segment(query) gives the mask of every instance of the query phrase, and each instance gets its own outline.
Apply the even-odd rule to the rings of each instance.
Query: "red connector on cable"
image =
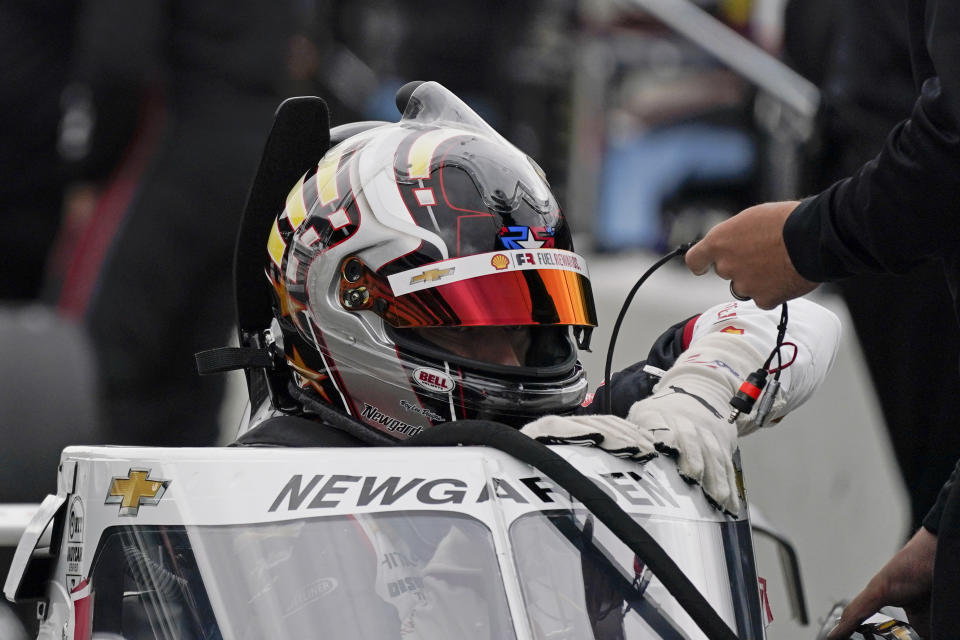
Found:
[[[728,418],[728,423],[734,423],[741,413],[749,414],[766,386],[768,371],[764,368],[760,368],[750,374],[741,384],[737,392],[730,401],[730,404],[733,408]]]

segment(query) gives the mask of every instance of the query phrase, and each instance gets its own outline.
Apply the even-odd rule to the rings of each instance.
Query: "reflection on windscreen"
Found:
[[[527,514],[511,524],[510,535],[528,616],[535,640],[612,640],[705,638],[703,634],[662,585],[628,548],[592,517],[579,512],[553,511]],[[732,628],[749,626],[746,600],[737,593],[734,563],[739,562],[738,556],[728,543],[740,523],[708,523],[651,517],[643,523]]]
[[[421,640],[447,638],[490,640],[515,637],[490,532],[481,522],[461,514],[430,512],[398,512],[234,526],[186,527],[116,527],[103,537],[91,575],[95,595],[94,632],[113,632],[128,640],[153,639],[193,639],[336,638]]]

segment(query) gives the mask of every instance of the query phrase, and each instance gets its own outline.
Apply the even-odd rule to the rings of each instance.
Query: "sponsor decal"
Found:
[[[410,283],[411,285],[419,283],[431,283],[439,280],[454,273],[455,268],[451,267],[451,268],[440,269],[436,268],[430,269],[412,277],[411,276]]]
[[[82,500],[79,496],[74,496],[71,503],[67,524],[68,530],[68,542],[73,543],[82,543],[84,538],[85,516]]]
[[[553,227],[504,226],[500,230],[499,235],[504,247],[508,249],[530,249],[553,248],[555,231]]]
[[[732,325],[724,328],[720,330],[720,333],[724,333],[738,335],[743,335],[745,332],[745,330]]]
[[[409,436],[415,435],[419,433],[424,429],[421,426],[411,425],[400,420],[383,413],[381,410],[374,406],[364,403],[364,408],[361,413],[361,416],[371,422],[384,426],[387,430]]]
[[[731,302],[720,308],[717,313],[717,320],[713,323],[715,324],[722,321],[728,320],[737,316],[738,302]]]
[[[417,564],[405,554],[399,551],[392,551],[383,554],[383,559],[380,564],[389,569],[417,567]]]
[[[441,371],[431,368],[422,367],[416,369],[413,374],[414,381],[420,386],[431,391],[442,392],[448,392],[452,391],[455,385],[451,377]]]
[[[387,585],[389,597],[394,598],[409,592],[418,596],[420,600],[425,600],[425,596],[421,592],[424,586],[422,577],[411,576],[395,581],[389,582]]]
[[[422,477],[333,475],[317,474],[311,477],[296,473],[282,487],[269,507],[267,512],[334,509],[345,507],[391,506],[398,503],[426,505],[461,504],[478,504],[492,500],[508,500],[518,504],[544,504],[556,506],[570,499],[551,480],[538,476],[510,479],[495,477],[492,482],[472,486],[459,478],[441,478],[427,479]],[[636,506],[679,507],[668,489],[652,476],[628,471],[604,473],[593,479],[597,486],[615,499]],[[391,565],[403,566],[403,558],[391,558]]]
[[[702,365],[712,369],[722,369],[728,371],[735,377],[739,379],[741,378],[740,374],[727,363],[719,359],[707,360],[701,359],[701,354],[697,353],[685,357],[684,362],[697,365]]]
[[[120,504],[119,516],[137,516],[140,505],[156,506],[160,501],[171,481],[158,479],[149,479],[150,469],[135,469],[131,468],[126,477],[121,476],[112,478],[104,504]]]
[[[70,576],[80,577],[81,573],[81,568],[83,557],[83,546],[78,544],[67,544],[66,558],[67,564],[66,573]]]
[[[441,422],[446,421],[444,417],[426,408],[415,405],[406,400],[400,400],[400,406],[406,411],[425,416],[435,422]]]
[[[300,610],[309,604],[320,599],[336,590],[338,586],[338,581],[333,577],[324,577],[306,585],[303,589],[293,597],[292,601],[285,606],[285,616]]]
[[[86,521],[85,512],[80,496],[74,496],[70,504],[70,508],[67,520],[66,578],[68,590],[73,591],[83,580],[82,570],[83,554],[83,545]]]
[[[551,269],[571,271],[588,278],[588,273],[585,260],[579,255],[569,251],[550,248],[536,250],[507,250],[491,253],[485,253],[444,260],[432,264],[428,270],[422,267],[399,272],[388,276],[388,282],[395,295],[401,295],[441,285],[508,271],[535,269]]]
[[[772,623],[774,618],[769,601],[766,579],[758,576],[758,580],[761,604],[765,627]]]

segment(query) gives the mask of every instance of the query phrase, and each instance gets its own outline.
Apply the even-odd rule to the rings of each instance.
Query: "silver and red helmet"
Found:
[[[519,426],[541,414],[570,412],[584,400],[587,384],[576,350],[597,323],[586,263],[573,249],[570,231],[540,167],[505,140],[465,104],[439,84],[427,82],[414,89],[400,122],[371,127],[336,144],[291,190],[269,236],[267,273],[274,293],[274,313],[282,335],[282,347],[295,382],[294,395],[322,402],[398,440],[441,422],[470,418],[491,419]]]

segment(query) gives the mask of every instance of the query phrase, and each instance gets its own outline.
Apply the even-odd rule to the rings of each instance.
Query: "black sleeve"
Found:
[[[791,260],[799,273],[811,281],[829,281],[860,273],[902,273],[924,260],[942,259],[951,271],[951,289],[957,306],[957,269],[960,264],[960,160],[960,3],[948,0],[906,3],[913,73],[920,92],[909,118],[895,127],[887,138],[880,154],[847,179],[838,182],[819,195],[804,200],[788,218],[782,235]],[[960,474],[956,468],[923,525],[936,533],[947,493]]]
[[[923,526],[931,532],[937,534],[939,529],[939,525],[947,498],[954,486],[960,479],[960,460],[949,478],[942,488],[934,505],[923,520]]]
[[[910,118],[896,126],[887,138],[881,153],[849,178],[836,183],[822,193],[802,202],[787,220],[783,236],[791,259],[800,274],[812,281],[831,281],[856,273],[904,272],[924,260],[955,254],[960,246],[960,178],[960,3],[944,0],[911,3],[908,16],[912,60],[919,91]]]
[[[664,370],[669,369],[684,350],[684,329],[699,316],[694,316],[686,320],[676,323],[659,336],[652,346],[645,360],[638,362],[611,376],[611,396],[612,414],[625,418],[633,403],[650,395],[659,378],[644,371],[644,366],[649,365]],[[580,415],[590,415],[598,413],[600,409],[600,398],[603,392],[602,385],[589,403],[579,409],[576,413]]]

